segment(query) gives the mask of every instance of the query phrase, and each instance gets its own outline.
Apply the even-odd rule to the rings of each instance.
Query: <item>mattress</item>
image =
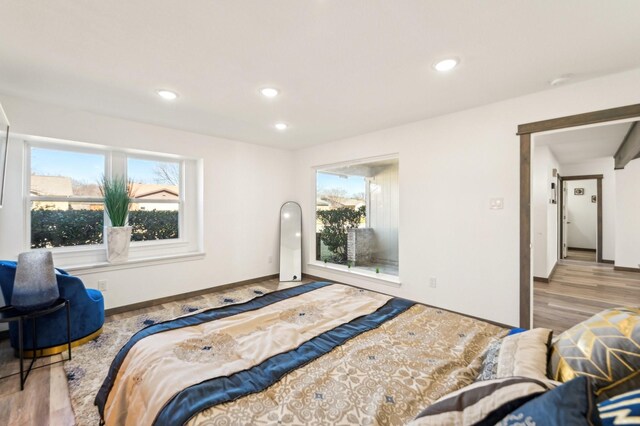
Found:
[[[355,424],[386,425],[404,424],[436,399],[473,381],[481,364],[481,355],[490,343],[505,334],[506,330],[481,321],[407,300],[339,284],[314,282],[266,294],[244,303],[203,310],[150,326],[136,333],[117,354],[95,401],[106,425],[188,425]]]

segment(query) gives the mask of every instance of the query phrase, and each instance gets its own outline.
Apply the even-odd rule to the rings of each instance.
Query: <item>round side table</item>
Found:
[[[38,351],[37,346],[37,330],[36,319],[59,310],[66,307],[67,329],[68,360],[71,360],[71,345],[70,322],[70,305],[68,300],[59,298],[50,305],[45,307],[28,311],[19,310],[10,305],[5,306],[0,308],[0,323],[18,322],[18,326],[19,348],[18,348],[20,363],[20,388],[24,391],[24,385],[29,374],[36,360],[42,356],[37,356]],[[33,358],[25,374],[24,365],[24,350],[23,337],[24,329],[28,320],[32,320],[33,344]],[[15,375],[15,373],[0,377],[2,379]]]

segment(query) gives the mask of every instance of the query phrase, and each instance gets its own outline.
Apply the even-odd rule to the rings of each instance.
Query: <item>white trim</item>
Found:
[[[131,198],[131,203],[134,204],[151,204],[155,203],[162,204],[181,204],[181,200],[180,198],[176,199],[163,199]]]
[[[381,273],[377,273],[356,267],[348,268],[347,266],[330,263],[326,263],[315,261],[307,262],[307,266],[313,268],[317,268],[320,270],[327,270],[333,273],[337,273],[346,276],[350,276],[363,277],[380,283],[397,287],[401,287],[401,281],[399,276]],[[312,272],[311,275],[315,275]]]
[[[67,202],[71,203],[75,202],[94,203],[104,203],[104,198],[90,197],[76,196],[72,195],[68,196],[58,196],[50,195],[52,196],[44,195],[46,196],[38,195],[29,195],[30,201],[40,201],[63,202]],[[29,192],[30,194],[30,187]]]
[[[311,167],[317,171],[322,171],[327,168],[333,168],[345,166],[363,164],[380,161],[394,159],[399,159],[399,153],[393,153],[391,154],[362,158],[354,160],[350,160],[339,162],[320,165],[313,166]]]
[[[136,259],[130,259],[125,262],[116,264],[111,264],[107,262],[101,262],[81,265],[61,266],[59,268],[71,273],[84,275],[126,269],[145,267],[186,261],[201,260],[207,255],[203,252],[196,252],[192,253],[188,253],[173,255],[160,256]]]

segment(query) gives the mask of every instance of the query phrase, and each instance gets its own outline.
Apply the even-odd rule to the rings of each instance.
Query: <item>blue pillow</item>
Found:
[[[579,425],[600,426],[601,423],[596,406],[594,391],[588,378],[581,376],[570,381],[526,403],[509,414],[498,424],[502,426],[510,426],[527,424],[548,425]]]
[[[514,328],[510,330],[507,335],[508,336],[520,333],[527,331],[527,329],[523,328]]]
[[[640,389],[625,393],[598,404],[601,419],[603,426],[609,426],[626,425],[624,426],[640,425]]]

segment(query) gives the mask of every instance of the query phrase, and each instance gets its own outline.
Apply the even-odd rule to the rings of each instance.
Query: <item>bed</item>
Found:
[[[349,424],[394,425],[407,423],[424,407],[443,396],[474,381],[482,362],[481,356],[489,345],[506,334],[507,330],[481,321],[407,300],[339,284],[315,282],[272,292],[242,303],[197,311],[181,317],[152,325],[136,333],[115,357],[95,401],[103,421],[106,425],[196,425]]]

